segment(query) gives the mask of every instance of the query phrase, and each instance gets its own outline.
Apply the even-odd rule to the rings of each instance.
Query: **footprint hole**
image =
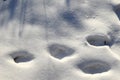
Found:
[[[120,21],[120,4],[115,6],[114,5],[113,9],[117,16]]]
[[[90,74],[94,74],[103,73],[108,71],[112,68],[110,66],[107,62],[96,60],[91,60],[89,61],[85,61],[79,64],[78,67],[85,73]]]
[[[17,51],[13,52],[12,54],[10,54],[15,63],[19,63],[28,62],[34,59],[34,56],[30,53],[26,51]]]
[[[48,50],[50,52],[51,56],[52,56],[58,59],[62,59],[63,58],[71,55],[75,52],[74,49],[71,48],[67,46],[59,44],[51,44],[53,45],[49,45]]]
[[[96,46],[103,46],[107,45],[110,46],[111,45],[111,41],[109,37],[105,35],[101,34],[97,34],[95,35],[91,35],[86,38],[88,43],[91,45]]]

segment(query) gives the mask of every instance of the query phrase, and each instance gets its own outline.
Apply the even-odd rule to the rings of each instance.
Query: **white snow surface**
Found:
[[[120,0],[0,0],[0,80],[120,80]]]

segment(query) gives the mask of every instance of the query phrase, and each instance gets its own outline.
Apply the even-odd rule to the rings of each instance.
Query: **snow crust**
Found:
[[[120,20],[120,0],[0,0],[0,80],[119,80],[120,78]]]

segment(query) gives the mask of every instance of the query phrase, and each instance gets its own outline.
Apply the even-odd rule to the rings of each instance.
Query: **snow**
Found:
[[[0,38],[0,79],[3,80],[119,80],[120,70],[120,26],[120,0],[0,0],[0,33],[1,31]]]

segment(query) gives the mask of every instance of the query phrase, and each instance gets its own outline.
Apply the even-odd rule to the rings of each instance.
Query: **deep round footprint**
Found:
[[[111,68],[109,64],[103,61],[95,60],[91,60],[89,61],[85,61],[79,64],[78,67],[85,73],[90,74],[94,74],[106,72],[110,70]]]
[[[62,59],[63,58],[71,55],[75,52],[74,49],[71,48],[64,45],[58,44],[51,44],[53,45],[49,45],[48,50],[50,52],[51,56],[56,57],[54,58]]]
[[[103,34],[94,34],[96,35],[91,35],[86,38],[88,43],[91,45],[96,46],[103,46],[107,45],[110,46],[111,42],[110,44],[111,41],[109,37]]]
[[[11,53],[10,56],[11,56],[15,63],[19,63],[28,62],[34,59],[34,56],[30,53],[29,52],[24,50],[19,50],[21,51],[16,51]]]

